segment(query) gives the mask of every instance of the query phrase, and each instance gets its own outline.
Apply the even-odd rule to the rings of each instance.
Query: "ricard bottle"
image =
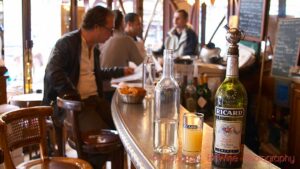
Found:
[[[213,155],[213,165],[218,167],[225,168],[238,168],[242,166],[243,160],[243,152],[245,132],[245,128],[247,105],[247,95],[244,87],[239,80],[238,75],[238,55],[239,53],[237,44],[240,40],[242,36],[241,32],[235,28],[230,28],[227,33],[226,38],[229,43],[227,62],[226,75],[225,79],[220,86],[217,91],[215,97],[214,129],[213,140],[213,149],[212,147]]]
[[[155,152],[164,154],[168,154],[172,155],[177,153],[178,147],[178,121],[180,101],[180,90],[179,86],[175,80],[173,76],[173,50],[167,50],[164,50],[164,54],[163,73],[161,80],[157,84],[155,88],[154,99],[155,108],[154,111],[154,126],[153,130],[154,138],[153,146]]]

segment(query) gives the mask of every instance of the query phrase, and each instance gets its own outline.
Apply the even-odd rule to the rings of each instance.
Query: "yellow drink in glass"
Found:
[[[202,145],[203,125],[204,118],[204,114],[200,113],[185,113],[183,116],[183,123],[182,144],[182,160],[186,162],[187,163],[199,163],[200,161]]]
[[[201,153],[202,143],[202,129],[192,129],[184,128],[183,131],[183,137],[182,148],[182,152],[184,155],[191,156],[195,155],[195,156]]]

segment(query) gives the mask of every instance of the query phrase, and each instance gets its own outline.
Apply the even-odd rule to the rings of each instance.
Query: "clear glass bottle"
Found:
[[[158,153],[169,154],[176,154],[178,150],[178,120],[180,104],[180,90],[179,86],[175,80],[173,76],[173,50],[168,50],[164,50],[164,55],[163,74],[161,80],[157,84],[155,88],[154,103],[155,105],[153,133],[154,137],[153,143],[154,151]]]
[[[227,168],[238,168],[242,166],[243,160],[243,151],[244,145],[245,129],[247,106],[247,96],[246,91],[244,87],[239,80],[238,75],[238,55],[239,55],[237,43],[240,41],[242,35],[240,31],[235,28],[230,28],[226,36],[227,41],[230,43],[227,54],[228,56],[227,62],[226,77],[225,79],[218,89],[215,96],[215,113],[214,119],[213,150],[213,164],[218,167]]]
[[[144,88],[147,92],[146,98],[153,98],[154,86],[155,88],[154,82],[156,74],[155,64],[152,57],[153,57],[152,52],[152,48],[150,44],[147,47],[147,55],[145,59],[144,58],[143,67],[143,86]]]

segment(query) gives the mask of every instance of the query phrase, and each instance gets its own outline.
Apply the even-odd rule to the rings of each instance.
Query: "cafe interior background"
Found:
[[[190,23],[198,34],[199,40],[199,50],[211,40],[221,51],[220,56],[225,57],[227,49],[227,45],[225,37],[226,31],[223,27],[229,22],[230,15],[238,15],[238,8],[239,0],[106,0],[0,0],[1,59],[8,71],[4,75],[6,79],[6,87],[1,84],[1,91],[6,90],[8,103],[12,96],[29,92],[43,93],[43,81],[44,71],[51,49],[58,38],[63,34],[79,27],[81,19],[88,8],[95,5],[100,5],[115,9],[119,9],[125,13],[136,12],[142,16],[143,26],[143,32],[141,36],[145,41],[145,46],[150,43],[155,50],[160,47],[168,31],[172,26],[172,17],[175,9],[184,9],[190,13]],[[256,153],[260,155],[295,155],[299,159],[300,145],[295,143],[300,142],[300,135],[297,131],[300,127],[296,122],[300,120],[300,80],[297,80],[299,72],[287,78],[273,76],[271,72],[276,49],[277,25],[281,18],[300,18],[299,2],[295,0],[266,0],[267,7],[265,12],[264,29],[265,34],[259,42],[246,40],[240,43],[254,50],[255,62],[241,70],[240,79],[246,87],[251,107],[247,114],[254,119],[247,119],[247,124],[257,126],[249,132],[254,136],[251,143],[245,143]],[[26,91],[26,65],[29,61],[32,66],[32,91]],[[291,66],[296,69],[300,66],[299,55],[299,49],[290,49],[298,51],[297,63]],[[221,22],[224,16],[226,21]]]

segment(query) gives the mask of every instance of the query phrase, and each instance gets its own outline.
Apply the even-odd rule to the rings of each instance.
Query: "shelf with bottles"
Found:
[[[183,83],[180,84],[181,92],[181,105],[187,109],[188,111],[193,112],[203,113],[206,120],[211,117],[212,117],[213,107],[213,97],[211,91],[208,87],[208,79],[206,74],[200,74],[199,77],[187,78],[187,76],[182,77],[184,78]]]

